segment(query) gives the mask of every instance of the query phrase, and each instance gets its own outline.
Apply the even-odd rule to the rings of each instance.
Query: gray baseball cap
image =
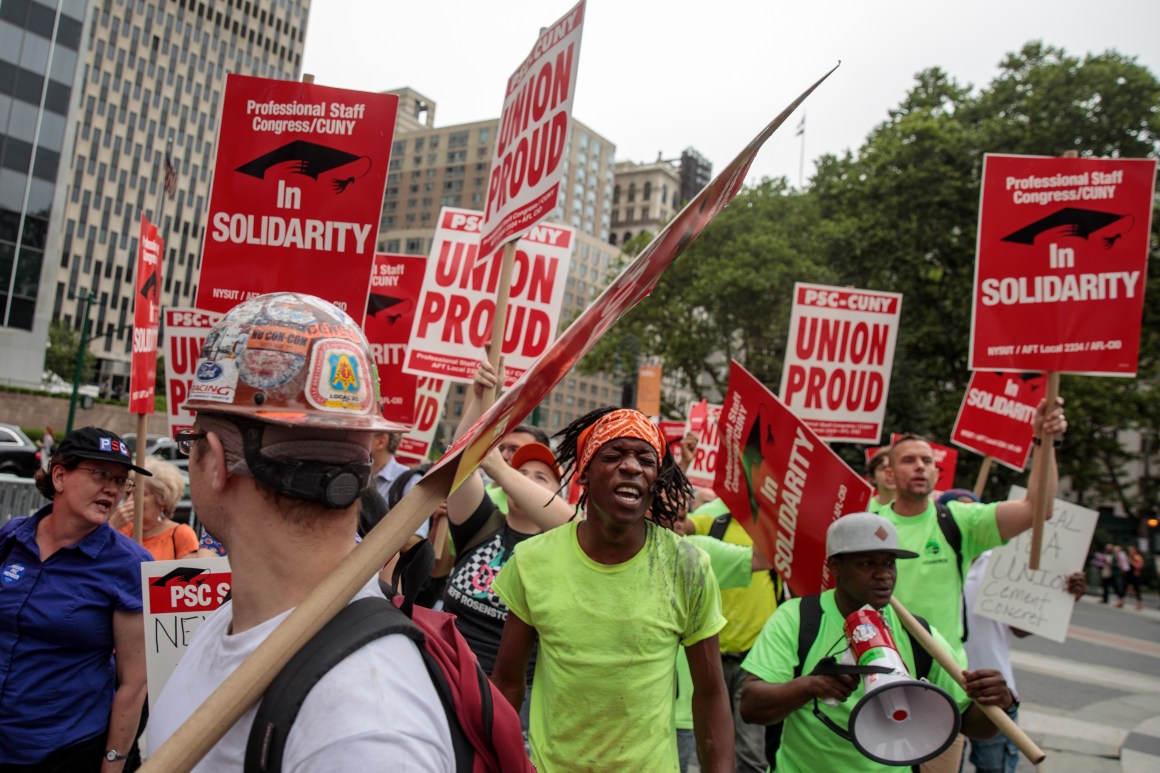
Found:
[[[916,558],[919,554],[899,547],[897,532],[893,524],[884,517],[867,512],[861,512],[842,516],[830,525],[827,532],[826,549],[826,558],[842,554],[876,551],[885,551],[899,558]]]

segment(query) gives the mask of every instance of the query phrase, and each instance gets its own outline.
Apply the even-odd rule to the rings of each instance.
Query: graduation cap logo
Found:
[[[176,580],[186,583],[195,582],[199,584],[208,580],[208,576],[204,577],[198,576],[208,572],[208,569],[193,567],[178,567],[163,576],[155,579],[151,582],[151,586],[160,587],[166,587],[171,581]]]
[[[1126,227],[1118,232],[1101,238],[1105,249],[1109,249],[1135,224],[1132,216],[1073,207],[1067,207],[1039,219],[1001,238],[1002,241],[1028,245],[1034,244],[1036,237],[1047,231],[1058,228],[1065,228],[1063,235],[1085,239],[1100,230],[1127,218]]]
[[[291,171],[318,180],[319,176],[329,171],[347,167],[355,162],[365,162],[365,168],[358,174],[331,178],[331,186],[335,193],[342,193],[357,180],[367,175],[372,167],[371,157],[357,155],[335,148],[303,140],[296,140],[266,153],[238,167],[236,171],[262,180],[271,168],[286,163],[291,163]]]
[[[156,300],[158,287],[157,272],[153,271],[143,284],[139,294],[147,301],[152,300]]]
[[[368,297],[367,316],[375,316],[385,312],[384,316],[387,322],[392,325],[400,319],[411,312],[413,307],[413,302],[407,298],[398,298],[384,294],[372,293]]]

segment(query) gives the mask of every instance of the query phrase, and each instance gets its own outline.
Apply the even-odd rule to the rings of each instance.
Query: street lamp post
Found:
[[[95,292],[91,290],[85,290],[83,295],[77,298],[83,302],[82,312],[81,333],[73,379],[68,418],[66,429],[66,435],[72,431],[74,423],[77,404],[79,387],[83,369],[84,359],[88,341],[90,307],[97,297]]]

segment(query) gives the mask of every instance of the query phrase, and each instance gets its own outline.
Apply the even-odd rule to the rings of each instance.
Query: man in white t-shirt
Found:
[[[232,574],[232,598],[205,619],[152,710],[146,737],[153,754],[254,650],[354,548],[360,491],[368,484],[371,468],[370,449],[374,432],[405,429],[383,420],[373,360],[364,334],[344,312],[319,298],[282,292],[247,300],[226,314],[208,337],[197,366],[197,383],[184,407],[197,413],[193,429],[178,434],[178,444],[189,457],[191,495],[201,523],[228,551]],[[454,757],[447,718],[415,642],[402,635],[388,635],[357,650],[321,678],[306,697],[286,740],[281,769],[295,773],[344,771],[386,766],[393,770],[453,771]],[[193,769],[207,773],[241,769],[256,707],[251,707]],[[375,578],[355,597],[382,596]]]

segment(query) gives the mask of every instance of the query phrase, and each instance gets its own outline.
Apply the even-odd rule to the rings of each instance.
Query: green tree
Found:
[[[80,333],[58,319],[50,324],[48,344],[45,359],[45,369],[51,371],[66,381],[72,381],[76,369],[77,353],[80,342]],[[91,382],[95,372],[96,356],[92,351],[85,351],[80,384]]]
[[[743,191],[662,277],[652,295],[637,306],[593,350],[581,364],[582,371],[622,372],[636,353],[661,357],[665,372],[698,395],[726,392],[730,359],[736,359],[760,379],[776,388],[785,350],[791,292],[794,281],[829,281],[834,275],[819,263],[810,235],[816,221],[810,198],[793,191],[785,179],[767,180]],[[668,415],[683,415],[684,407],[665,403],[661,409]]]

